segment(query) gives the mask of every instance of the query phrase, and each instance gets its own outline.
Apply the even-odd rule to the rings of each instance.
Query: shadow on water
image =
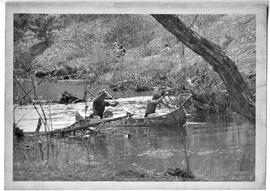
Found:
[[[254,181],[255,177],[255,131],[254,124],[251,124],[241,117],[234,114],[230,116],[189,116],[185,128],[188,136],[183,136],[180,129],[164,127],[123,127],[111,128],[103,130],[101,136],[88,136],[73,138],[67,138],[59,139],[53,138],[52,145],[47,146],[45,138],[29,137],[25,137],[23,141],[18,141],[14,138],[13,163],[13,170],[14,180],[78,180],[83,181],[87,180],[96,181],[106,180],[129,181],[181,181],[185,180],[192,181]],[[139,107],[144,103],[137,104],[136,100],[130,108]],[[48,159],[47,153],[47,148],[51,151]],[[60,107],[56,106],[57,111],[61,112]],[[184,173],[188,169],[192,174]]]

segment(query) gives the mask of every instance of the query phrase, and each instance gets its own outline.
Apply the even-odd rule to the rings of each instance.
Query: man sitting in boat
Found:
[[[163,92],[159,93],[155,92],[154,96],[153,94],[152,100],[149,101],[146,107],[145,114],[144,118],[145,117],[147,117],[151,114],[155,114],[157,106],[161,103],[167,107],[175,109],[175,107],[169,104],[165,104],[163,101],[163,99],[170,93],[166,92]]]
[[[91,117],[95,116],[99,116],[101,120],[103,118],[104,110],[105,112],[105,107],[110,106],[114,107],[118,105],[118,102],[112,103],[111,103],[107,101],[105,101],[106,96],[112,97],[106,92],[106,90],[104,89],[102,90],[101,90],[93,101],[93,115],[92,113]]]

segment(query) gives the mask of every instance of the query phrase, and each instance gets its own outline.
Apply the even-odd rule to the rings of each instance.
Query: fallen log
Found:
[[[90,127],[94,127],[99,125],[102,123],[106,123],[110,122],[115,121],[126,118],[126,117],[130,117],[133,115],[124,115],[126,116],[115,117],[117,118],[99,119],[95,119],[87,118],[74,123],[71,125],[65,128],[61,129],[56,129],[52,131],[46,132],[50,135],[60,135],[70,133],[76,131],[82,130],[86,130]],[[45,132],[41,132],[40,135],[45,135]]]

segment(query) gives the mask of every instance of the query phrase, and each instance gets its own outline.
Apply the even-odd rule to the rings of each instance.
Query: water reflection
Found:
[[[81,180],[111,180],[111,176],[116,174],[125,170],[130,170],[141,173],[163,173],[169,168],[179,168],[184,169],[187,165],[186,161],[188,156],[190,170],[199,180],[210,181],[254,181],[255,175],[255,136],[254,125],[249,123],[244,119],[237,115],[231,115],[230,117],[220,116],[208,116],[202,117],[190,116],[186,125],[187,137],[182,136],[180,129],[157,127],[115,128],[104,130],[105,136],[101,136],[97,137],[93,136],[86,137],[59,139],[55,139],[51,157],[53,157],[53,166],[52,171],[63,168],[65,170],[55,172],[56,179]],[[67,110],[71,114],[75,108],[83,111],[83,104],[79,104],[69,106],[74,109],[68,109],[64,105],[62,109],[59,105],[52,106],[52,113],[56,117],[54,122],[57,122],[56,118],[63,120],[64,115]],[[30,152],[32,162],[40,161],[40,153],[37,149]],[[14,157],[14,172],[23,166],[16,162],[24,159]],[[142,107],[142,103],[138,104],[141,99],[133,100],[131,108],[137,108]],[[25,143],[15,143],[14,153],[18,152],[18,147]],[[20,124],[30,125],[29,121],[34,118],[28,118]],[[43,143],[44,154],[46,157],[46,150],[47,146]],[[42,180],[50,180],[49,175],[45,177],[41,177]],[[15,174],[15,179],[20,179],[21,175]],[[37,178],[35,175],[28,174],[28,177]],[[127,106],[128,100],[122,100]],[[70,172],[73,177],[67,177]],[[120,109],[116,113],[121,114]],[[93,171],[98,167],[99,171]]]

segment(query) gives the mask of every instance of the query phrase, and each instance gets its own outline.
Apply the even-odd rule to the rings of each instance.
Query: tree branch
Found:
[[[196,53],[204,58],[213,68],[213,70],[217,72],[223,81],[230,95],[233,99],[235,104],[235,110],[250,120],[255,122],[255,111],[254,102],[251,98],[251,94],[248,86],[245,82],[238,70],[234,62],[215,44],[205,39],[195,32],[190,29],[175,15],[151,15],[179,40]]]

